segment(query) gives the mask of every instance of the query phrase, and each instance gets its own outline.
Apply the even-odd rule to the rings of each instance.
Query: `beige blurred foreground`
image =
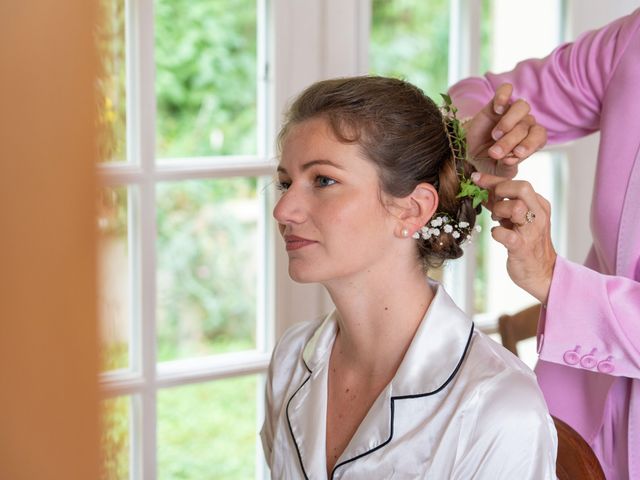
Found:
[[[0,479],[35,480],[98,479],[97,351],[95,301],[94,183],[95,145],[94,90],[96,67],[93,34],[95,4],[84,0],[51,1],[35,0],[28,2],[0,1],[0,301]]]

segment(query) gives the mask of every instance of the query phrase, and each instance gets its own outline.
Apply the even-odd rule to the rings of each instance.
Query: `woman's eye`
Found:
[[[290,186],[290,182],[280,181],[276,181],[275,184],[277,190],[281,192],[284,192],[288,190]]]
[[[332,185],[336,183],[337,182],[333,179],[329,177],[323,176],[317,176],[316,178],[316,182],[318,186],[323,187],[327,187]]]

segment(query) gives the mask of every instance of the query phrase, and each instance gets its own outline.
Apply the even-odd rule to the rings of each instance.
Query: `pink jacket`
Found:
[[[505,81],[514,84],[514,98],[527,98],[538,122],[547,128],[550,143],[567,141],[600,130],[601,136],[591,214],[593,245],[584,266],[558,258],[555,268],[547,307],[539,322],[538,344],[540,360],[535,371],[551,412],[573,426],[590,444],[600,459],[608,479],[640,477],[640,9],[630,15],[619,19],[601,29],[585,33],[574,42],[560,46],[544,59],[532,59],[519,63],[512,72],[465,80],[451,87],[450,93],[463,115],[473,114],[490,100],[496,87]]]

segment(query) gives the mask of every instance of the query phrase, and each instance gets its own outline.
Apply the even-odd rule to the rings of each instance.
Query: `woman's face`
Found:
[[[355,279],[355,276],[371,274],[384,257],[395,250],[390,245],[398,239],[393,235],[398,222],[381,203],[378,172],[373,163],[363,157],[358,145],[338,142],[325,119],[317,118],[305,121],[291,128],[283,143],[281,159],[278,169],[278,182],[282,191],[273,213],[285,242],[289,259],[289,273],[292,279],[301,282],[329,282],[336,279]]]

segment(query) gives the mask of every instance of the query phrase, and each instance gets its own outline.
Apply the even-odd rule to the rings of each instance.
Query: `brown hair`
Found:
[[[321,81],[310,86],[293,102],[286,115],[284,124],[278,136],[278,145],[281,146],[292,126],[313,118],[322,117],[327,120],[336,138],[345,143],[357,143],[362,149],[366,157],[376,165],[379,171],[382,191],[396,197],[403,197],[411,193],[419,183],[426,182],[433,185],[439,193],[439,212],[445,213],[456,222],[466,221],[473,228],[479,208],[475,211],[469,198],[455,198],[460,190],[460,174],[468,178],[474,168],[467,162],[454,159],[446,133],[442,114],[436,104],[418,88],[407,82],[397,79],[373,76],[362,76]],[[444,260],[459,258],[463,253],[460,245],[465,239],[463,234],[456,240],[452,235],[443,234],[426,240],[417,240],[419,254],[427,266],[440,266]]]

